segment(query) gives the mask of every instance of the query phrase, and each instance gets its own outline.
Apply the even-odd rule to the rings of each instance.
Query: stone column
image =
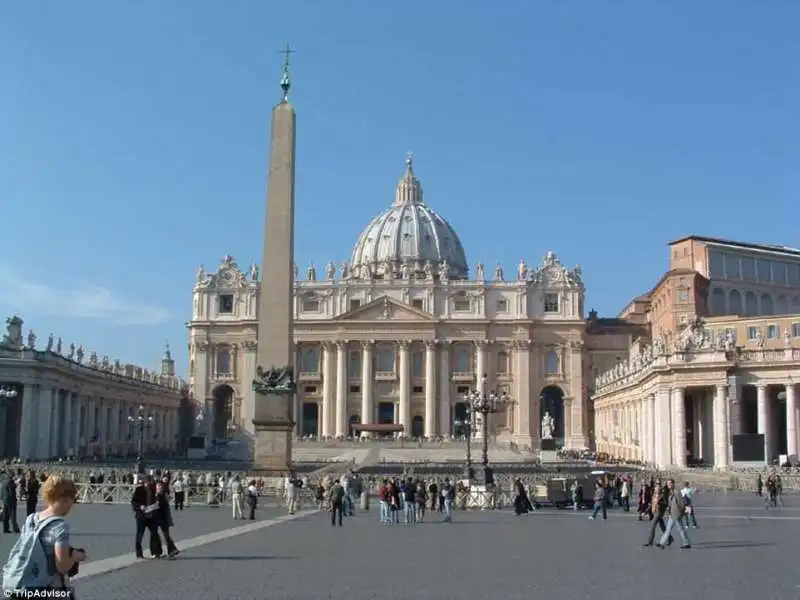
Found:
[[[771,458],[769,454],[771,431],[769,420],[768,401],[767,388],[765,384],[759,384],[757,387],[757,432],[764,435],[764,460],[767,465]]]
[[[20,459],[33,459],[37,458],[37,423],[40,409],[39,402],[39,398],[40,386],[31,384],[24,384],[23,393],[21,405],[22,411],[19,453]]]
[[[334,410],[336,361],[333,344],[327,342],[323,344],[323,393],[320,435],[323,437],[330,437],[332,434],[332,427]]]
[[[335,435],[338,437],[344,437],[348,435],[347,416],[347,398],[348,394],[347,363],[348,344],[344,341],[340,341],[336,343],[337,349],[336,399],[335,402]]]
[[[425,407],[424,436],[429,439],[436,437],[437,425],[436,402],[436,341],[427,341],[425,345],[426,347],[425,362]]]
[[[797,411],[796,388],[796,384],[790,383],[786,385],[786,410],[787,432],[787,454],[792,459],[796,458],[798,450]]]
[[[727,393],[727,385],[717,385],[713,403],[714,421],[713,425],[714,449],[714,463],[716,468],[723,469],[727,469],[729,464],[728,458],[729,452],[729,429],[728,425],[729,417]]]
[[[686,468],[686,449],[687,445],[686,432],[685,388],[677,387],[672,390],[672,413],[674,416],[674,421],[673,425],[674,431],[673,464],[679,468]]]
[[[56,392],[51,388],[42,387],[40,391],[39,406],[37,453],[37,458],[42,459],[48,459],[52,457],[51,451],[52,447],[51,440],[51,435],[53,404],[53,396]]]
[[[73,413],[72,408],[72,392],[65,392],[62,400],[64,413],[63,418],[63,453],[67,456],[73,455],[72,426]]]
[[[483,385],[483,376],[487,375],[486,354],[487,342],[483,340],[479,340],[475,342],[476,349],[475,360],[475,390],[482,393],[487,393],[490,391]],[[473,438],[481,438],[483,434],[483,415],[476,413],[474,416],[474,421]],[[488,415],[484,418],[490,418]]]
[[[439,382],[439,434],[443,436],[449,436],[451,433],[452,413],[450,397],[451,387],[450,345],[446,342],[441,345],[439,353],[440,365],[438,376]]]
[[[362,394],[361,411],[361,423],[366,425],[374,423],[374,412],[373,407],[374,403],[373,396],[373,356],[372,352],[373,344],[370,340],[362,342],[362,362],[361,360],[362,371],[361,394]],[[365,438],[372,437],[370,432],[362,432],[360,437]]]
[[[648,448],[650,443],[649,436],[648,420],[649,396],[645,396],[640,399],[640,414],[641,414],[639,435],[640,439],[641,456],[641,460],[645,462],[649,462],[649,450]]]
[[[399,424],[403,426],[403,437],[409,437],[411,433],[411,384],[410,361],[410,341],[402,341],[398,343],[399,349],[399,378],[400,382],[399,389]]]
[[[672,422],[670,410],[670,389],[664,389],[658,391],[655,395],[654,427],[656,446],[655,460],[658,467],[663,468],[672,464]]]

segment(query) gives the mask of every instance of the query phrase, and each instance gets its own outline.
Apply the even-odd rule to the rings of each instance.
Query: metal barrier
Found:
[[[135,486],[128,484],[98,484],[76,483],[78,490],[78,502],[85,504],[130,504],[131,499]],[[187,492],[185,502],[185,506],[218,506],[231,504],[231,494],[226,490],[214,487],[204,486],[191,486]],[[268,503],[285,504],[285,496],[283,488],[269,487],[265,486],[260,490],[259,501]],[[301,488],[297,490],[299,499],[304,505],[314,501],[313,489],[307,488]]]

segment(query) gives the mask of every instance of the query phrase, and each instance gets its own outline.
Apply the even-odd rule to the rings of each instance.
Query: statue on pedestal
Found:
[[[541,426],[541,438],[544,440],[548,440],[553,439],[553,436],[555,428],[555,421],[553,417],[546,411],[542,419]]]

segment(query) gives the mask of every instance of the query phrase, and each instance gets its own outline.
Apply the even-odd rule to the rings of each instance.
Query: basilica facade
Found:
[[[323,438],[351,437],[354,424],[394,424],[402,427],[402,436],[417,438],[460,437],[466,433],[468,408],[464,395],[475,390],[507,394],[510,399],[486,424],[493,439],[512,441],[524,448],[539,449],[541,419],[547,412],[554,420],[554,437],[560,447],[585,448],[592,437],[593,419],[589,404],[590,382],[628,352],[630,341],[642,328],[630,321],[583,316],[585,291],[579,267],[567,268],[552,251],[534,265],[522,260],[510,274],[500,265],[475,264],[471,272],[464,247],[454,229],[423,198],[422,188],[410,158],[396,188],[394,202],[363,229],[347,262],[295,270],[294,293],[296,398],[295,405],[296,436]],[[257,265],[241,270],[232,256],[225,256],[215,272],[199,269],[193,291],[193,312],[189,322],[190,384],[194,399],[210,417],[210,438],[246,440],[252,434],[257,338],[257,306],[261,284]],[[473,425],[470,429],[479,436],[482,428]]]

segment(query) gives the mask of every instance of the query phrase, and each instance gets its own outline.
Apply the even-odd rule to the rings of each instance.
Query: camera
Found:
[[[66,574],[71,578],[77,576],[79,572],[79,564],[81,563],[76,562]],[[76,551],[83,552],[85,555],[85,550],[81,548],[74,548],[70,547],[70,556]]]

